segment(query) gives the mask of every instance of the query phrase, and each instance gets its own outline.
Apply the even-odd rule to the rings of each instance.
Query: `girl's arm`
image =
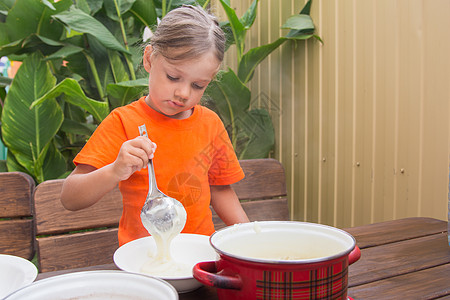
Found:
[[[242,207],[236,194],[230,185],[213,185],[210,187],[211,193],[211,203],[213,208],[217,214],[227,226],[232,225],[238,223],[250,222],[245,212]]]
[[[147,166],[148,160],[151,159],[156,148],[155,144],[145,137],[137,137],[137,138],[124,142],[115,161],[110,164],[98,169],[90,165],[84,164],[77,165],[73,172],[65,179],[62,189],[61,196],[61,201],[64,207],[69,210],[77,210],[89,207],[94,204],[115,187],[120,181],[128,179],[134,172]]]

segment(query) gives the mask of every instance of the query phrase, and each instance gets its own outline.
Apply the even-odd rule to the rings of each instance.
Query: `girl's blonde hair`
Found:
[[[170,11],[161,21],[150,40],[154,53],[163,55],[165,58],[173,60],[181,60],[195,58],[209,51],[213,50],[220,63],[223,59],[225,50],[225,35],[220,27],[216,18],[198,6],[184,5],[180,7]]]

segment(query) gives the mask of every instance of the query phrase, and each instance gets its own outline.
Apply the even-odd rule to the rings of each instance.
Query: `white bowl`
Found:
[[[171,246],[171,256],[173,260],[187,265],[192,269],[197,262],[215,260],[217,256],[209,242],[209,236],[194,234],[182,234],[177,235],[172,241]],[[156,244],[153,237],[149,236],[132,241],[123,245],[116,250],[114,254],[114,261],[117,267],[125,271],[136,273],[143,273],[141,269],[145,263],[150,259],[149,253],[156,253]],[[193,277],[192,272],[190,276],[183,276],[151,275],[165,280],[174,286],[179,293],[185,293],[197,289],[203,285]]]
[[[64,300],[75,299],[98,300],[102,299],[141,300],[147,299],[162,300],[179,300],[177,291],[168,283],[158,278],[116,270],[103,270],[99,271],[88,271],[71,273],[55,276],[37,281],[13,293],[3,300],[16,300],[20,299],[35,300],[46,300],[51,299]]]
[[[23,287],[32,283],[36,279],[38,271],[35,265],[29,261],[23,258],[17,256],[2,254],[0,254],[0,299],[17,290]]]

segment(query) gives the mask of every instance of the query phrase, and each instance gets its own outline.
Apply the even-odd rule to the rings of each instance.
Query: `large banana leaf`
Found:
[[[278,38],[275,42],[258,47],[250,49],[242,58],[239,64],[238,69],[238,76],[240,80],[244,83],[246,83],[251,80],[252,77],[257,66],[271,53],[276,49],[283,43],[285,42],[286,38]]]
[[[13,155],[16,162],[36,178],[39,182],[44,180],[45,176],[43,168],[45,163],[50,164],[45,167],[52,170],[60,170],[66,168],[62,165],[61,156],[56,149],[52,148],[51,141],[61,126],[63,119],[63,112],[55,99],[49,99],[41,104],[30,109],[31,103],[48,92],[56,84],[56,79],[52,74],[48,65],[43,59],[42,54],[36,52],[24,60],[15,77],[6,98],[2,114],[2,134],[5,144],[8,148],[8,156]]]
[[[107,103],[98,101],[87,97],[84,93],[77,81],[71,78],[66,78],[61,82],[57,85],[48,90],[45,94],[38,98],[30,104],[30,108],[38,107],[44,103],[48,101],[52,102],[57,97],[63,94],[65,95],[64,99],[67,102],[81,107],[90,113],[96,120],[101,121],[107,116],[109,112],[109,108]]]
[[[130,10],[130,12],[136,16],[137,20],[138,20],[146,26],[150,28],[151,27],[157,23],[157,15],[156,11],[155,6],[152,0],[136,0],[134,4]]]
[[[89,34],[94,37],[105,47],[109,49],[114,50],[120,51],[125,53],[129,53],[118,41],[110,31],[99,21],[84,12],[76,7],[72,6],[69,11],[65,11],[55,15],[52,17],[64,23],[69,28],[78,32],[83,33]]]
[[[250,104],[251,92],[239,79],[233,71],[230,69],[225,72],[221,72],[217,75],[218,80],[212,81],[209,85],[205,93],[213,99],[219,114],[226,126],[227,126],[233,123],[235,118],[240,114],[248,110]]]
[[[17,0],[9,12],[5,24],[11,42],[23,39],[34,33],[39,35],[43,35],[47,37],[55,40],[59,39],[63,30],[63,26],[60,24],[56,24],[51,17],[52,15],[65,10],[72,4],[72,0],[62,0],[53,4],[54,10],[50,8],[41,1],[31,0]]]

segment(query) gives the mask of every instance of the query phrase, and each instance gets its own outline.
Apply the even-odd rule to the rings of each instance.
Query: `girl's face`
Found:
[[[212,51],[206,53],[194,59],[179,61],[174,61],[168,60],[159,54],[152,53],[152,46],[147,46],[144,55],[144,66],[149,74],[149,94],[145,102],[152,108],[160,113],[175,119],[184,119],[189,117],[192,113],[192,108],[200,101],[207,86],[213,78],[219,69],[220,63]]]

